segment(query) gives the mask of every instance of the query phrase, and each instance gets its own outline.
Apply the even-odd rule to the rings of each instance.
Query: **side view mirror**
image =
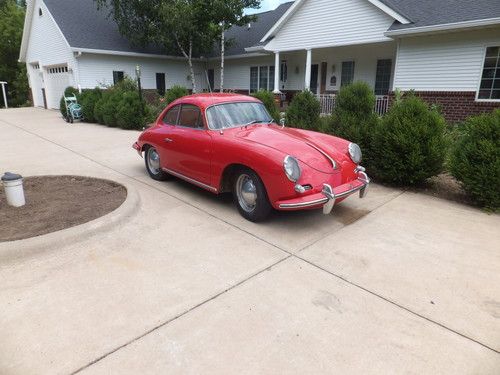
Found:
[[[285,113],[281,112],[283,113],[280,113],[280,125],[283,127],[285,127],[286,122],[285,117]]]

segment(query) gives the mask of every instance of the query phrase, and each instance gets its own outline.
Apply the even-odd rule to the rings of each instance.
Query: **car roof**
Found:
[[[184,103],[187,104],[193,104],[203,108],[204,109],[208,107],[216,104],[236,102],[260,102],[259,100],[253,97],[245,95],[240,94],[226,93],[202,93],[200,94],[196,94],[185,96],[174,101],[172,105]]]

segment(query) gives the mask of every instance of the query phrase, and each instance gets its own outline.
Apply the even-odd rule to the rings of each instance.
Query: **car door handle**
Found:
[[[168,143],[173,142],[173,140],[169,138],[164,138],[164,141]]]

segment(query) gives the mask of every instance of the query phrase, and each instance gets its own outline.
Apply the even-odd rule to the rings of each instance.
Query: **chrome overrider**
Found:
[[[361,166],[357,166],[354,170],[358,177],[357,180],[363,184],[353,188],[342,192],[342,193],[335,194],[334,190],[331,185],[324,183],[322,193],[326,197],[319,199],[299,203],[281,204],[279,208],[304,208],[317,206],[323,204],[323,214],[330,214],[337,200],[350,195],[358,191],[359,191],[359,197],[363,198],[367,195],[370,179],[366,173],[365,168]]]

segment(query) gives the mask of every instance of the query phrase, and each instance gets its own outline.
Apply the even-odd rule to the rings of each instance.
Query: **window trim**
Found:
[[[270,73],[271,67],[275,68],[274,69],[274,75],[276,74],[276,70],[274,65],[270,64],[271,65],[251,65],[249,68],[249,74],[250,76],[248,93],[249,91],[249,94],[255,93],[250,90],[252,90],[251,83],[251,69],[253,68],[257,68],[257,89],[255,92],[262,90],[270,91],[274,91],[276,88],[271,89],[271,85],[274,85],[274,76],[271,84]],[[260,77],[261,68],[267,68],[267,87],[265,88],[261,88],[260,85]]]
[[[203,114],[201,108],[197,105],[190,103],[181,103],[177,105],[181,107],[180,108],[177,118],[177,124],[172,126],[175,126],[179,128],[193,130],[205,130],[205,123],[203,120]],[[199,120],[201,120],[201,127],[195,127],[197,128],[181,125],[179,123],[181,114],[183,106],[192,106],[197,108],[199,112]],[[166,124],[169,125],[171,124]]]
[[[500,41],[496,42],[494,42],[488,43],[483,45],[483,55],[482,60],[481,67],[478,79],[478,83],[476,89],[475,101],[477,102],[490,103],[500,103],[500,99],[480,99],[479,97],[479,93],[481,85],[482,78],[484,71],[484,66],[486,59],[486,53],[488,48],[491,47],[496,47],[500,48]]]

